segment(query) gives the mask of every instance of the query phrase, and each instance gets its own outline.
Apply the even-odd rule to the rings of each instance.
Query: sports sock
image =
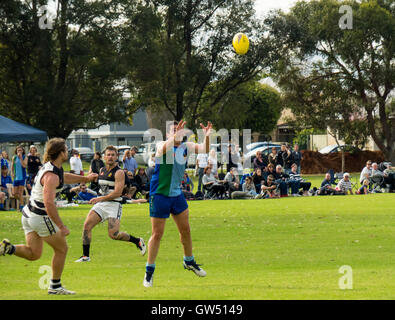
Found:
[[[60,287],[61,287],[61,280],[59,279],[51,279],[50,284],[50,289],[56,289]]]
[[[148,264],[148,261],[146,264],[146,272],[152,274],[155,270],[155,264]]]
[[[83,244],[83,256],[89,257],[90,251],[90,244]]]
[[[139,244],[140,240],[140,238],[135,238],[134,236],[130,235],[128,236],[130,237],[129,241],[137,245]]]
[[[184,256],[184,260],[186,263],[194,261],[194,256],[193,255],[191,256]]]
[[[11,255],[14,254],[15,250],[16,250],[15,246],[11,244],[9,250],[8,248],[7,254]]]

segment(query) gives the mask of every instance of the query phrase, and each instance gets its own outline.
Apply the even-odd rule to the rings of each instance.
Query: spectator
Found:
[[[83,168],[81,160],[79,156],[79,152],[77,150],[73,149],[72,152],[72,156],[69,161],[70,163],[70,173],[73,173],[79,175],[84,175]]]
[[[253,179],[251,176],[247,176],[244,183],[243,184],[242,188],[243,192],[245,192],[249,195],[250,195],[255,198],[257,195],[255,184],[254,185]]]
[[[202,181],[203,184],[205,189],[207,190],[209,195],[211,196],[215,196],[217,198],[223,198],[225,190],[225,188],[221,181],[217,180],[214,176],[209,165],[204,170],[204,175]]]
[[[189,176],[187,172],[185,170],[183,179],[181,182],[181,188],[186,199],[190,199],[194,198],[193,189],[194,189],[194,185],[192,180]]]
[[[377,166],[377,170],[375,171],[375,175],[380,175],[380,171],[381,172],[384,179],[384,182],[382,186],[384,189],[388,184],[390,191],[389,189],[390,192],[395,190],[395,167],[392,167],[390,163],[388,162],[383,162],[378,165]]]
[[[280,197],[288,197],[288,184],[286,180],[290,177],[282,171],[282,166],[277,164],[275,172],[273,174],[274,180],[276,184],[278,184],[280,191]]]
[[[275,168],[278,163],[278,155],[276,147],[272,147],[272,152],[269,154],[268,159],[269,164],[272,164],[273,165],[273,169]]]
[[[240,189],[240,185],[237,170],[237,168],[231,168],[229,172],[226,175],[224,179],[226,188],[229,192],[230,197],[232,193],[232,192],[237,191]]]
[[[213,175],[217,178],[218,178],[218,168],[217,153],[215,149],[211,149],[209,153],[208,161],[208,165],[211,167],[211,171]]]
[[[80,200],[88,202],[89,201],[93,198],[97,197],[97,193],[94,191],[88,188],[87,187],[84,183],[81,183],[79,187],[78,198]],[[74,189],[76,189],[75,187]]]
[[[202,177],[203,179],[205,169],[208,165],[208,155],[205,153],[200,153],[197,155],[196,164],[196,170],[198,178],[198,191],[200,192],[202,189]]]
[[[254,168],[254,170],[258,168],[262,170],[263,171],[266,167],[268,164],[267,160],[263,158],[262,153],[261,151],[257,151],[256,154],[256,156],[253,162]]]
[[[288,145],[286,145],[284,150],[281,155],[282,155],[283,169],[285,173],[289,175],[291,171],[291,166],[293,162],[292,155],[290,148]]]
[[[9,169],[7,170],[11,170],[9,157],[7,151],[2,151],[1,155],[0,166],[1,167],[5,166]]]
[[[337,190],[336,189],[332,187],[331,180],[331,176],[328,172],[327,174],[326,172],[325,179],[322,181],[321,186],[317,193],[319,195],[331,195],[338,194]]]
[[[372,164],[371,160],[369,160],[366,162],[366,166],[362,169],[360,176],[360,183],[362,184],[365,179],[370,179],[370,178],[372,174]]]
[[[298,189],[301,188],[303,189],[303,194],[304,196],[308,196],[308,192],[311,186],[311,182],[307,182],[303,180],[301,176],[297,173],[297,169],[298,167],[296,163],[293,163],[291,167],[290,180],[294,180],[299,184]]]
[[[344,192],[345,195],[349,194],[353,195],[352,186],[349,173],[344,173],[343,178],[344,179],[341,179],[337,185],[336,189],[340,191]]]
[[[277,160],[277,164],[281,165],[281,167],[284,167],[284,159],[285,155],[283,154],[287,154],[287,149],[286,144],[282,144],[281,147],[281,148],[278,154]]]
[[[27,166],[28,179],[27,181],[31,186],[34,182],[34,179],[42,165],[40,158],[37,152],[37,148],[33,145],[31,145],[29,150]]]
[[[133,172],[132,171],[128,171],[125,169],[124,168],[125,176],[125,183],[128,188],[129,195],[131,195],[131,198],[135,199],[136,193],[140,190],[138,185],[135,179],[135,176]]]
[[[263,172],[264,179],[267,180],[267,177],[270,175],[276,176],[274,175],[276,175],[275,170],[275,166],[271,163],[269,163],[267,167],[266,171]]]
[[[134,156],[138,150],[137,147],[133,146],[130,150],[126,150],[122,160],[123,162],[123,168],[127,170],[127,171],[131,171],[134,176],[138,167],[137,161],[135,160]]]
[[[226,169],[228,173],[230,172],[232,168],[238,168],[239,157],[235,150],[234,151],[234,147],[230,144],[228,147],[228,151],[227,155],[228,157],[227,162]]]
[[[301,161],[303,158],[302,154],[299,150],[299,146],[300,145],[296,144],[294,145],[294,149],[292,153],[292,157],[293,163],[295,163],[297,166],[297,173],[300,174],[301,170]]]
[[[257,168],[254,173],[252,177],[253,178],[253,182],[256,188],[256,192],[259,193],[261,189],[262,182],[266,180],[262,174],[262,170],[259,168]]]
[[[11,175],[14,181],[13,184],[14,188],[13,191],[13,195],[19,200],[20,206],[19,210],[22,210],[24,204],[24,200],[23,195],[26,182],[27,178],[26,170],[27,164],[27,157],[25,156],[25,152],[24,148],[20,145],[15,150],[15,154],[12,159],[11,166]]]
[[[155,168],[156,163],[155,162],[155,153],[152,153],[148,161],[148,167],[151,168]]]
[[[134,179],[137,185],[138,191],[140,191],[143,195],[147,195],[145,194],[149,193],[150,187],[150,182],[144,168],[140,167],[137,172],[136,177],[135,175]]]
[[[280,197],[277,191],[278,184],[275,182],[274,181],[275,179],[273,175],[269,175],[266,181],[264,181],[261,187],[261,192],[259,196],[256,198],[278,198]]]
[[[0,191],[2,193],[4,193],[4,200],[12,196],[12,180],[10,176],[8,174],[8,169],[5,165],[1,167],[1,172]],[[1,209],[1,205],[0,207]]]
[[[4,205],[6,197],[6,194],[4,192],[0,191],[0,211],[5,211]]]
[[[104,167],[105,165],[103,161],[101,160],[101,156],[100,152],[95,152],[94,157],[91,162],[89,170],[89,175],[90,173],[94,173],[98,174],[100,173],[100,169]],[[91,182],[90,184],[90,188],[96,192],[100,191],[99,190],[99,186],[97,182]]]
[[[369,179],[365,179],[365,181],[364,179],[362,185],[358,191],[358,194],[368,194],[369,192]]]

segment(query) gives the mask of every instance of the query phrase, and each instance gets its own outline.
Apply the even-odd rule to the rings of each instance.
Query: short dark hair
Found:
[[[95,155],[97,155],[100,159],[101,157],[101,153],[97,151],[96,153],[95,151]]]

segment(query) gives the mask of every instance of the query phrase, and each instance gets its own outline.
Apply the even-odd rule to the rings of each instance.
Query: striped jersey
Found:
[[[177,197],[182,193],[181,188],[181,182],[182,182],[186,166],[187,151],[187,147],[184,143],[179,146],[174,146],[173,149],[168,150],[167,153],[160,157],[155,158],[156,162],[150,185],[150,195],[159,194],[170,197]]]
[[[110,170],[107,170],[106,167],[101,168],[99,174],[98,178],[99,190],[99,195],[104,196],[109,194],[114,191],[115,187],[115,173],[119,170],[123,170],[118,166],[116,166]],[[122,202],[122,197],[119,197],[109,201]]]

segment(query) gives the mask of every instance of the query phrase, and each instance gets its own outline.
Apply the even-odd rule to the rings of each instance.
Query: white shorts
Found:
[[[49,216],[38,215],[32,212],[25,206],[23,209],[28,218],[23,215],[22,216],[21,220],[25,235],[31,232],[35,232],[41,237],[46,237],[54,234],[59,231],[59,229]]]
[[[109,218],[114,218],[120,220],[122,215],[122,204],[118,202],[111,201],[108,201],[104,202],[99,202],[94,205],[91,210],[96,212],[101,218],[103,222]]]

